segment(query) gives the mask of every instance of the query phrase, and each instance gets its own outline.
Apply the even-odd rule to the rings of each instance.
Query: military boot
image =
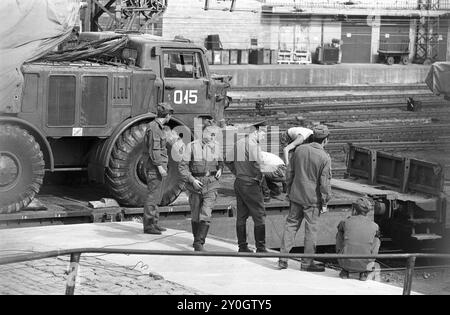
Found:
[[[147,206],[144,207],[143,220],[143,232],[146,234],[162,234],[160,230],[159,229],[155,227],[155,223],[156,219],[152,214],[155,209]]]
[[[198,228],[198,232],[197,233],[200,244],[200,246],[194,247],[195,249],[195,251],[205,251],[204,246],[209,229],[209,225],[207,222],[203,221],[201,221]]]
[[[254,229],[255,245],[257,249],[256,253],[266,253],[268,252],[265,245],[265,225],[261,225],[259,226],[255,226]]]
[[[200,232],[199,234],[200,226],[200,222],[192,221],[191,222],[192,232],[194,240],[193,243],[193,247],[195,251],[201,251],[203,247],[201,243]]]
[[[155,219],[154,227],[158,230],[162,232],[167,231],[167,229],[162,227],[159,225],[158,224],[158,219]]]
[[[163,233],[158,229],[156,228],[154,223],[154,219],[145,219],[144,217],[144,226],[143,230],[144,234],[155,234],[159,235]]]
[[[191,221],[191,225],[192,233],[194,241],[195,242],[196,235],[198,234],[199,222],[193,221]],[[194,248],[194,244],[193,242],[193,246]]]
[[[239,252],[243,252],[252,253],[253,251],[248,248],[247,238],[246,225],[237,225],[236,227],[236,231],[238,240]]]

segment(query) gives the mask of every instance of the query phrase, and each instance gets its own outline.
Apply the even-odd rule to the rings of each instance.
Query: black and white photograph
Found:
[[[0,296],[63,295],[152,295],[151,305],[164,304],[165,310],[204,312],[278,312],[285,304],[281,296],[382,295],[450,295],[450,0],[0,0]]]

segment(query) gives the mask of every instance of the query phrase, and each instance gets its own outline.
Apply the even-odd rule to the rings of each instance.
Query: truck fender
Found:
[[[54,172],[54,158],[52,150],[50,145],[47,139],[43,133],[37,128],[27,121],[17,117],[7,116],[2,116],[0,119],[0,124],[12,124],[20,127],[28,131],[35,139],[39,144],[41,149],[44,156],[45,166],[46,170]]]
[[[141,122],[154,120],[157,116],[153,113],[147,113],[134,117],[130,118],[122,122],[114,131],[110,137],[97,146],[90,158],[88,168],[88,173],[89,179],[95,181],[99,183],[104,183],[105,170],[108,166],[110,161],[110,157],[115,144],[118,139],[123,132],[135,125]],[[171,121],[178,125],[186,125],[182,121],[176,118],[172,117]]]

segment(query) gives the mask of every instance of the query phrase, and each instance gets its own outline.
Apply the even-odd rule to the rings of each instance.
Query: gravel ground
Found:
[[[80,263],[75,290],[75,295],[199,295],[204,293],[192,288],[186,287],[170,281],[165,280],[162,276],[149,271],[145,274],[136,270],[137,266],[123,266],[111,263],[94,256],[82,256]],[[0,295],[64,295],[65,291],[69,257],[59,257],[0,266]]]
[[[415,271],[413,278],[412,291],[428,295],[450,295],[450,268],[445,269],[437,269],[424,271],[420,270]],[[388,283],[396,286],[403,287],[404,272],[399,272],[385,272],[381,273],[381,282]]]

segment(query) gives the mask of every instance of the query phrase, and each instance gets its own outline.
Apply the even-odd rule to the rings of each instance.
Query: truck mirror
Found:
[[[151,50],[151,57],[155,57],[161,55],[161,51],[160,47],[153,47]]]
[[[200,67],[194,67],[194,78],[196,79],[200,79],[201,77]]]

